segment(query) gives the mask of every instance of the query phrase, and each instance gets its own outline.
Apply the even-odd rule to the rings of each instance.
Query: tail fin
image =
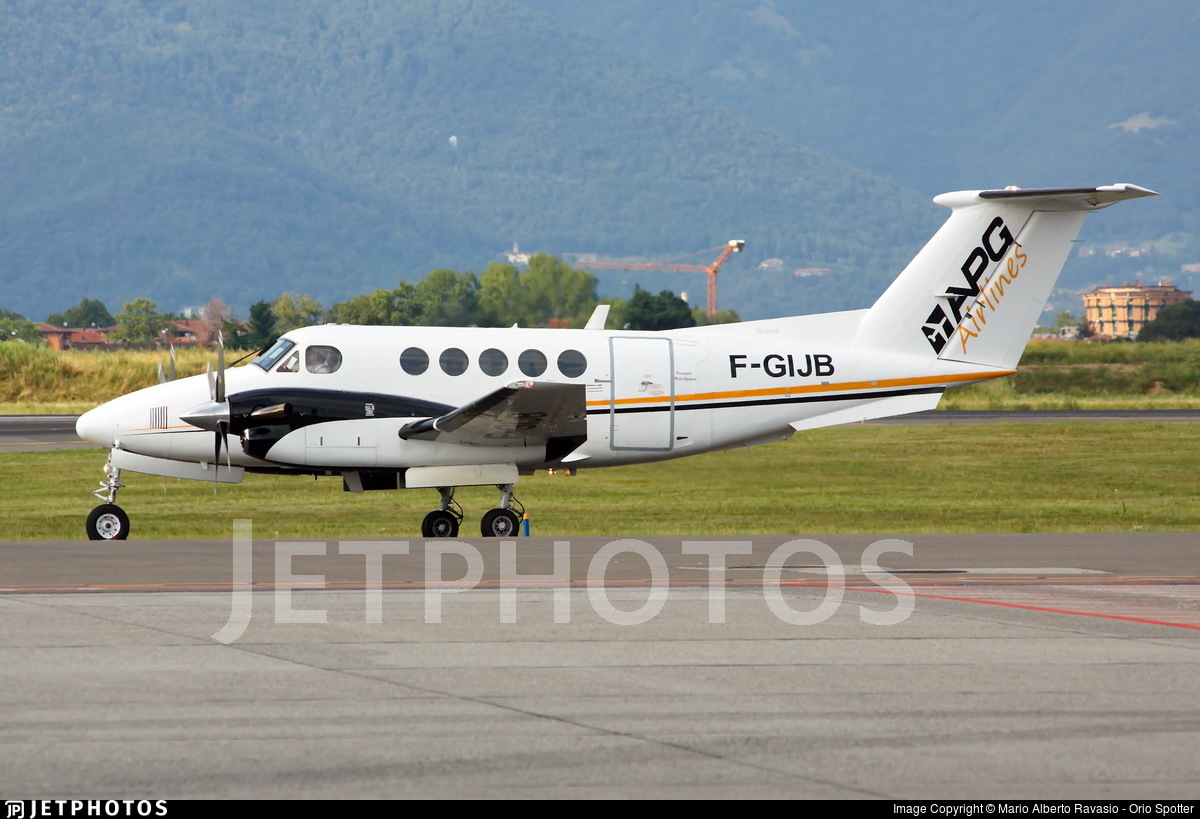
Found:
[[[932,201],[953,210],[948,220],[865,315],[855,337],[854,346],[1011,369],[1016,366],[1087,213],[1123,200],[1157,194],[1135,185],[1119,184],[1092,188],[967,191],[942,194]]]

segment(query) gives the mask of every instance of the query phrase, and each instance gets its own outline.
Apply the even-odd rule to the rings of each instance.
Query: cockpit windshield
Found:
[[[252,363],[258,366],[267,372],[291,349],[295,346],[294,342],[281,338],[269,349],[254,359]]]

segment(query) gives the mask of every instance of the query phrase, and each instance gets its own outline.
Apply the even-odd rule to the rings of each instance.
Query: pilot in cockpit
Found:
[[[306,368],[308,372],[318,374],[326,374],[334,372],[340,364],[340,357],[334,348],[325,346],[310,346],[306,352]]]

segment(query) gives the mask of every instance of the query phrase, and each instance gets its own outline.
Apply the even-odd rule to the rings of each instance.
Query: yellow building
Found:
[[[1139,281],[1117,287],[1101,287],[1082,295],[1085,308],[1085,319],[1097,336],[1134,337],[1145,324],[1153,320],[1162,308],[1184,301],[1191,296],[1191,292],[1179,290],[1168,282],[1143,287]]]

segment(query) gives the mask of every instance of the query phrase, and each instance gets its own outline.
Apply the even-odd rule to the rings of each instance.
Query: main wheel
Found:
[[[94,508],[90,513],[86,522],[86,532],[90,540],[122,540],[127,539],[130,528],[129,518],[123,509],[113,504],[103,504]]]
[[[427,514],[423,520],[421,529],[423,537],[456,537],[459,530],[459,523],[456,517],[447,510],[436,510]]]
[[[496,508],[486,512],[481,521],[481,534],[486,537],[510,537],[518,531],[519,521],[517,514],[511,509]]]

